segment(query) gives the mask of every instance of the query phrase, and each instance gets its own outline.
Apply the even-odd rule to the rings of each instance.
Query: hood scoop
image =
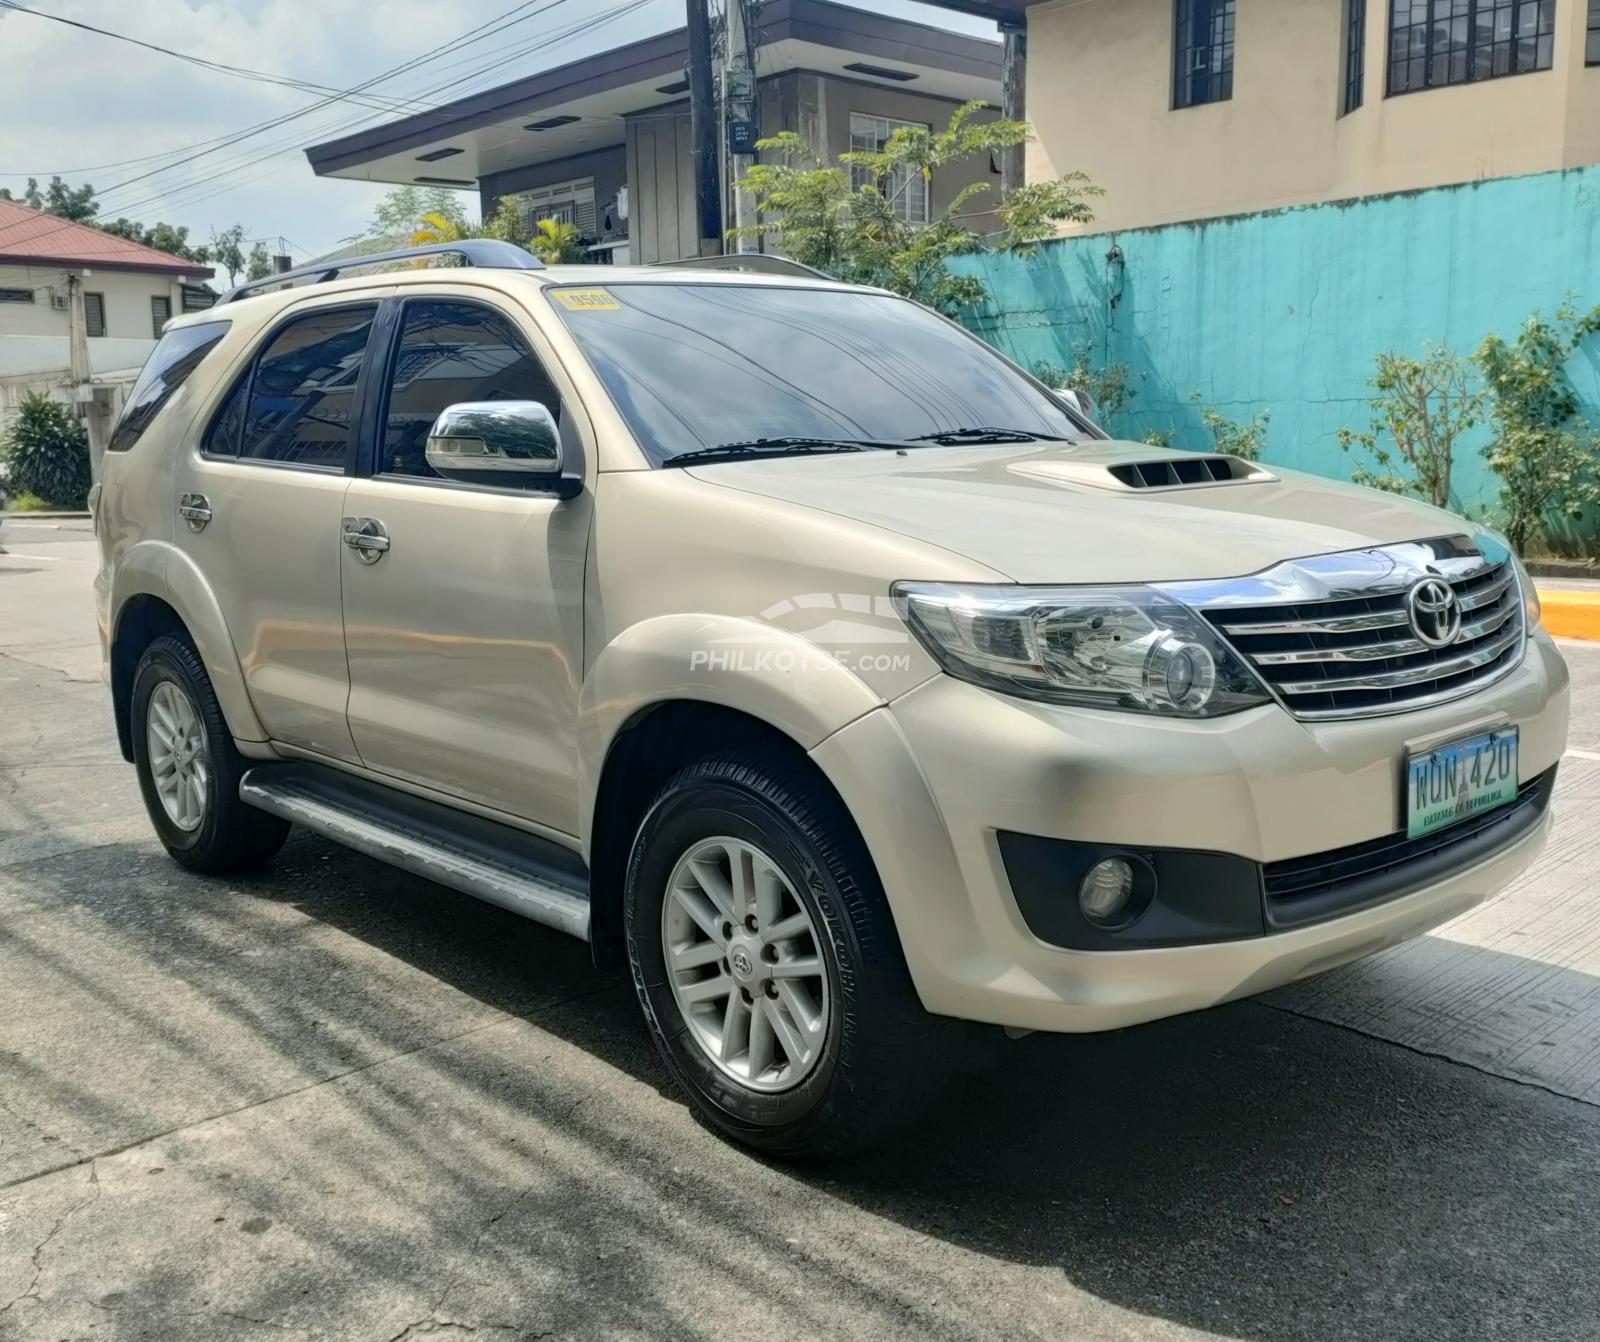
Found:
[[[1277,478],[1263,468],[1241,458],[1228,455],[1195,455],[1171,457],[1109,465],[1106,469],[1111,477],[1126,488],[1143,490],[1180,488],[1189,486],[1272,480]]]
[[[1145,458],[1128,451],[1105,461],[1055,459],[1013,462],[1008,468],[1010,472],[1058,485],[1065,484],[1117,491],[1160,491],[1275,481],[1279,477],[1257,464],[1232,455],[1179,452]]]

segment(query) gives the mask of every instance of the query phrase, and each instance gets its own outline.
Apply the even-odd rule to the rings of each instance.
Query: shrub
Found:
[[[1577,398],[1562,367],[1586,336],[1600,330],[1600,307],[1580,316],[1569,296],[1548,321],[1534,311],[1511,343],[1494,334],[1485,338],[1473,355],[1489,387],[1494,438],[1484,452],[1490,466],[1500,480],[1500,501],[1506,535],[1519,552],[1538,534],[1551,513],[1577,519],[1586,507],[1600,505],[1600,482],[1597,478],[1597,448],[1600,442],[1592,426],[1579,418]]]
[[[1397,493],[1416,495],[1440,507],[1448,507],[1456,440],[1482,421],[1486,392],[1476,382],[1470,361],[1445,346],[1429,343],[1420,359],[1390,352],[1379,353],[1369,385],[1375,393],[1369,401],[1373,421],[1368,432],[1340,429],[1338,437],[1345,452],[1365,451],[1379,468],[1357,467],[1352,473],[1353,482]]]
[[[1200,405],[1199,412],[1202,421],[1213,438],[1213,451],[1236,456],[1248,461],[1258,460],[1267,447],[1266,434],[1271,412],[1263,409],[1249,421],[1244,423],[1231,420],[1212,407]],[[1198,405],[1201,399],[1200,392],[1191,393],[1191,400]]]
[[[21,403],[4,451],[10,488],[20,493],[35,494],[49,506],[74,509],[85,507],[91,478],[87,438],[82,426],[69,410],[43,393],[30,393]]]
[[[1056,389],[1067,388],[1087,392],[1095,402],[1098,421],[1105,428],[1136,394],[1133,372],[1127,362],[1117,361],[1096,367],[1090,342],[1082,341],[1072,345],[1073,365],[1066,369],[1048,360],[1037,361],[1033,368],[1034,376],[1046,385]]]

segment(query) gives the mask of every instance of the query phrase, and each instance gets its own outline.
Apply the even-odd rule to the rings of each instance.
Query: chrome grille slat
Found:
[[[1330,649],[1288,652],[1250,653],[1251,657],[1259,666],[1354,662],[1406,657],[1436,652],[1419,640],[1408,638]],[[1497,630],[1516,614],[1514,607],[1495,611],[1484,619],[1463,626],[1460,642],[1483,637]]]
[[[1172,586],[1173,596],[1190,601],[1236,649],[1289,711],[1304,719],[1336,719],[1412,711],[1470,694],[1508,673],[1520,662],[1525,633],[1521,594],[1511,559],[1502,552],[1488,558],[1469,537],[1445,538],[1294,560],[1246,578]],[[1440,576],[1455,592],[1464,617],[1457,639],[1436,649],[1419,638],[1408,613],[1408,593],[1419,580]]]
[[[1280,692],[1289,695],[1325,692],[1332,690],[1373,690],[1403,688],[1416,684],[1429,683],[1488,664],[1514,643],[1521,635],[1520,629],[1512,629],[1471,652],[1417,667],[1365,676],[1328,680],[1278,683],[1276,687]]]

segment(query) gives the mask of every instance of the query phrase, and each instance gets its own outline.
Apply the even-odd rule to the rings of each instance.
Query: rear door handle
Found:
[[[198,532],[204,529],[212,520],[213,515],[207,497],[199,493],[183,493],[180,497],[178,507],[179,514],[188,524],[192,531]]]
[[[356,557],[365,564],[375,564],[390,547],[390,539],[385,527],[378,519],[367,517],[344,517],[342,521],[342,534],[344,543],[355,551]]]

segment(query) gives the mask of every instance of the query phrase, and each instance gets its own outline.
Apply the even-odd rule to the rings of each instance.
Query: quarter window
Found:
[[[871,184],[876,184],[888,199],[897,218],[908,224],[926,224],[929,219],[929,185],[922,173],[908,167],[898,168],[880,183],[866,167],[852,166],[852,189]],[[895,131],[901,128],[930,129],[926,124],[852,112],[850,120],[850,148],[852,152],[880,152]]]
[[[240,450],[241,458],[323,468],[343,468],[351,438],[355,393],[375,314],[374,306],[315,312],[294,320],[280,330],[259,358],[251,385]]]
[[[493,309],[476,304],[444,300],[414,300],[406,303],[400,338],[388,382],[382,443],[375,473],[413,477],[438,478],[424,458],[428,432],[441,412],[455,403],[491,401],[535,401],[544,404],[559,421],[561,412],[557,389],[512,323]],[[534,477],[507,475],[508,484],[547,483]]]
[[[1393,95],[1552,68],[1556,0],[1391,0],[1391,23],[1388,71],[1388,94]]]
[[[82,294],[84,308],[86,336],[93,338],[104,337],[107,333],[106,329],[104,295],[97,292],[86,292]]]
[[[1232,96],[1236,14],[1236,0],[1175,0],[1175,35],[1174,106],[1181,108],[1229,100]]]
[[[229,329],[229,321],[216,321],[179,328],[162,337],[139,374],[107,447],[109,451],[126,451],[132,448],[157,416]]]

